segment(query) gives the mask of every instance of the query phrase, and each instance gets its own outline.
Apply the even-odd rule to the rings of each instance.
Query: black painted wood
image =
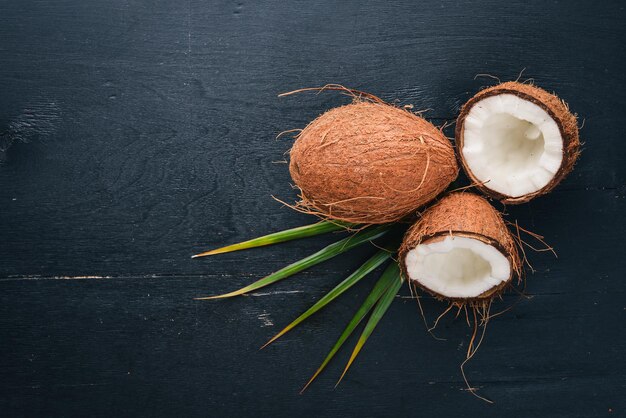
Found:
[[[626,415],[625,245],[626,225],[626,149],[624,145],[626,15],[623,3],[608,1],[353,2],[103,1],[4,1],[0,3],[0,410],[3,416],[175,416],[544,416],[557,417]],[[527,290],[532,297],[491,322],[484,346],[468,368],[471,381],[497,403],[489,406],[464,392],[459,369],[470,332],[462,320],[441,323],[438,342],[425,332],[414,301],[399,296],[342,385],[331,389],[349,353],[344,351],[304,396],[297,394],[372,285],[373,276],[273,346],[259,353],[258,347],[366,258],[371,249],[358,250],[249,297],[217,302],[194,302],[194,296],[231,290],[331,242],[332,236],[203,260],[190,260],[193,252],[312,221],[272,201],[270,195],[294,199],[283,157],[291,140],[274,138],[280,131],[304,126],[312,117],[346,100],[334,94],[277,99],[277,92],[334,82],[373,92],[387,100],[422,108],[437,125],[454,118],[461,104],[481,87],[495,82],[481,73],[514,80],[525,67],[523,77],[559,94],[584,121],[585,150],[575,171],[554,193],[523,206],[508,208],[509,218],[545,236],[560,254],[557,260],[544,253],[530,255],[537,272],[529,276]],[[441,311],[441,304],[429,299],[424,304],[431,317]]]

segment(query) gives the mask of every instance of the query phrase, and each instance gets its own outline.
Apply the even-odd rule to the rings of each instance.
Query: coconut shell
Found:
[[[575,115],[570,112],[566,103],[556,96],[534,85],[515,82],[506,82],[482,90],[470,99],[462,108],[457,120],[455,136],[461,164],[468,177],[486,194],[508,204],[515,204],[524,203],[538,196],[548,193],[571,172],[580,153],[580,144],[577,120]],[[563,142],[563,158],[560,167],[550,182],[540,190],[523,196],[511,197],[492,190],[475,178],[465,161],[461,151],[463,147],[464,123],[466,117],[473,106],[480,101],[488,97],[501,94],[511,94],[536,104],[548,113],[558,126]]]
[[[298,136],[290,152],[290,175],[301,192],[298,207],[323,217],[356,223],[378,224],[396,221],[411,213],[440,194],[457,177],[458,169],[452,145],[439,129],[425,120],[406,110],[382,103],[374,103],[363,101],[332,109],[312,121]]]
[[[413,225],[406,233],[399,251],[399,261],[405,277],[421,288],[439,298],[452,300],[423,286],[419,281],[409,277],[406,267],[406,256],[409,251],[424,243],[430,243],[442,240],[447,236],[460,236],[477,239],[499,250],[509,261],[511,268],[511,275],[508,280],[503,282],[471,300],[480,300],[489,299],[500,294],[507,286],[511,284],[515,276],[521,277],[521,262],[514,239],[498,211],[485,199],[475,194],[464,192],[456,192],[446,196],[424,212],[418,222]]]

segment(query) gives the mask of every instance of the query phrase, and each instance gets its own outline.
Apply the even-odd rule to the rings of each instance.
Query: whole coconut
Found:
[[[290,152],[290,175],[301,192],[299,207],[324,217],[354,223],[378,224],[396,221],[411,213],[437,196],[457,177],[458,169],[452,145],[439,129],[425,120],[408,111],[383,103],[361,101],[330,110],[312,121],[298,136]]]

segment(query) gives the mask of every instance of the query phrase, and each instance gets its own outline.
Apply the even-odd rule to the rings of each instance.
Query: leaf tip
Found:
[[[322,368],[318,368],[318,369],[315,373],[304,386],[299,393],[301,395],[303,394],[321,372]]]
[[[212,300],[217,299],[226,298],[230,297],[229,294],[224,294],[226,295],[218,295],[201,297],[197,297],[192,300]]]
[[[198,258],[213,255],[221,253],[220,249],[215,249],[217,250],[212,250],[203,252],[198,254],[192,255],[191,258]]]
[[[335,384],[333,388],[333,390],[336,390],[339,385],[343,379],[349,367],[349,365],[343,372],[339,379],[338,380]]]

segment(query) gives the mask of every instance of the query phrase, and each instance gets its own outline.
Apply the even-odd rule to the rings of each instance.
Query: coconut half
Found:
[[[579,154],[579,141],[577,121],[564,102],[554,95],[536,86],[514,82],[507,82],[483,90],[470,99],[462,108],[456,125],[456,139],[461,162],[467,175],[486,193],[506,203],[522,203],[551,190],[571,171]]]
[[[473,301],[489,299],[500,294],[503,289],[512,283],[513,278],[520,275],[520,260],[514,240],[499,213],[484,199],[472,193],[451,193],[424,212],[419,221],[407,231],[399,253],[401,267],[406,277],[414,284],[437,297],[455,301]]]
[[[296,208],[328,218],[355,223],[379,224],[396,221],[410,214],[439,195],[457,177],[458,167],[452,144],[438,128],[409,111],[379,102],[362,101],[329,110],[310,123],[298,136],[290,152],[290,174],[300,193],[301,200]]]

